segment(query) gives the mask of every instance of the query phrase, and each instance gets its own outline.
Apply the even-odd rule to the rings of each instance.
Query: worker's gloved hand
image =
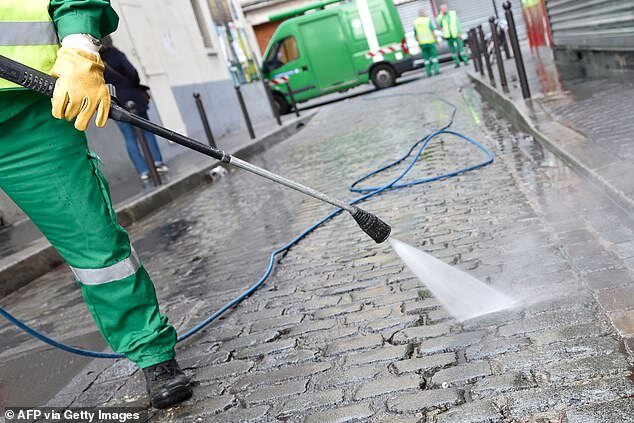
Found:
[[[58,50],[57,59],[51,71],[52,76],[58,78],[54,89],[52,101],[52,113],[54,117],[59,119],[64,118],[69,121],[75,119],[75,128],[82,131],[86,129],[91,118],[96,111],[96,126],[104,127],[107,120],[111,101],[109,91],[106,85],[103,74],[104,70],[104,64],[98,54],[74,48],[62,47]]]

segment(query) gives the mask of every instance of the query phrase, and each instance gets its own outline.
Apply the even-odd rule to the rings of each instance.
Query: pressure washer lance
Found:
[[[110,118],[121,122],[125,122],[150,132],[225,163],[230,164],[295,190],[319,200],[340,208],[350,213],[361,229],[377,243],[382,243],[388,238],[391,232],[391,227],[381,220],[375,215],[306,186],[278,175],[233,156],[221,150],[214,148],[178,133],[160,126],[129,112],[115,103],[116,97],[110,107]],[[0,55],[0,77],[49,97],[52,97],[56,78]]]

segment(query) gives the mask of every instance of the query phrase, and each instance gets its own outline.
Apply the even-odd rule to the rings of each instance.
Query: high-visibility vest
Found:
[[[422,45],[423,44],[436,44],[436,39],[431,29],[431,21],[429,17],[421,17],[423,16],[417,18],[414,22],[414,26],[418,43]]]
[[[442,27],[442,31],[444,39],[451,38],[456,38],[461,36],[461,31],[457,16],[455,10],[451,10],[446,14],[442,15],[440,20],[440,24]]]
[[[59,44],[57,33],[48,11],[49,0],[0,0],[0,54],[7,57],[48,74],[51,70],[55,61]],[[0,78],[0,91],[4,90],[20,88],[19,86]]]

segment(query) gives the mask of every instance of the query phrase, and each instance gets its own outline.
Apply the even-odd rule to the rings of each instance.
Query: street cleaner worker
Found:
[[[455,10],[448,10],[447,4],[442,4],[440,7],[440,13],[437,18],[438,20],[438,25],[441,27],[443,36],[447,41],[455,63],[455,67],[459,67],[462,61],[466,66],[468,63],[468,58],[463,52],[464,45],[461,32],[461,26]]]
[[[437,40],[435,34],[436,28],[432,20],[426,16],[424,9],[421,9],[419,17],[414,22],[414,30],[416,38],[420,46],[427,76],[430,77],[432,74],[432,67],[435,76],[439,74],[439,63],[436,45]]]
[[[103,75],[104,67],[99,55],[100,39],[117,29],[118,17],[107,0],[1,0],[0,5],[0,54],[58,78],[52,100],[36,94],[0,78],[0,187],[32,220],[67,262],[79,283],[86,303],[102,335],[113,350],[122,353],[143,370],[151,403],[154,407],[164,408],[188,399],[192,394],[190,383],[175,360],[176,331],[160,313],[153,283],[130,243],[127,232],[118,224],[111,202],[108,184],[98,167],[98,157],[89,150],[84,132],[93,114],[99,127],[105,126],[109,111],[110,97]]]

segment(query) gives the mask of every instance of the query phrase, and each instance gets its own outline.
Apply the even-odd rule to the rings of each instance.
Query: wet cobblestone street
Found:
[[[453,128],[486,145],[495,154],[494,164],[455,178],[381,194],[362,205],[392,225],[395,237],[465,271],[524,302],[518,309],[461,323],[452,320],[386,244],[375,245],[347,216],[338,216],[303,240],[279,261],[271,278],[260,290],[200,333],[178,345],[178,359],[196,382],[194,399],[168,411],[152,411],[152,422],[278,422],[519,422],[634,422],[634,385],[631,379],[634,323],[631,319],[634,302],[634,219],[528,136],[516,133],[481,100],[461,71],[445,71],[439,78],[423,79],[324,106],[303,131],[257,156],[253,163],[343,199],[357,196],[346,189],[356,178],[402,155],[416,139],[447,122],[451,109],[428,90],[432,89],[459,108]],[[331,211],[330,207],[241,171],[233,171],[219,182],[189,194],[130,228],[133,242],[155,282],[162,308],[182,333],[257,280],[264,271],[270,252]],[[1,300],[2,306],[47,333],[83,346],[96,345],[95,327],[68,270],[62,267]],[[63,388],[38,394],[54,406],[147,405],[143,375],[126,361],[85,360],[65,379]],[[431,176],[481,162],[483,153],[460,139],[445,136],[433,142],[408,178]],[[50,351],[1,321],[0,334],[4,347],[0,370],[24,361],[35,362]],[[20,382],[4,380],[5,402],[20,405]],[[401,167],[365,182],[376,186],[394,176]]]

